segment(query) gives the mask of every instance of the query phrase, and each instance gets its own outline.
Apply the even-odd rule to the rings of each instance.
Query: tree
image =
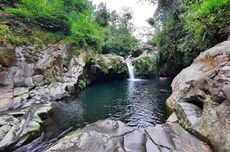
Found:
[[[138,44],[138,40],[132,35],[133,29],[133,25],[131,21],[132,17],[133,17],[132,12],[129,8],[123,8],[123,9],[119,15],[116,11],[112,11],[110,15],[110,24],[105,30],[104,36],[105,36],[104,52],[111,52],[124,56],[129,54],[137,48]]]
[[[109,25],[110,14],[107,10],[106,8],[106,4],[105,3],[101,3],[97,6],[97,10],[95,12],[95,20],[100,26],[105,27]]]

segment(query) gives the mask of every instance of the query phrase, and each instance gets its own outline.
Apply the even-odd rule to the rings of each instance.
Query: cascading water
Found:
[[[126,63],[128,68],[129,76],[130,80],[135,80],[135,76],[134,71],[135,69],[133,65],[132,64],[132,60],[130,59],[131,55],[126,59]]]

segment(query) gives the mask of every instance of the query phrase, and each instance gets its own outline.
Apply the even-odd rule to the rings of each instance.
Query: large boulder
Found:
[[[197,136],[201,139],[206,141],[210,143],[214,150],[220,152],[226,152],[230,150],[230,39],[200,54],[194,61],[191,66],[185,69],[173,80],[172,84],[172,88],[173,92],[167,101],[168,107],[173,111],[175,111],[179,119],[180,124]]]
[[[168,152],[172,151],[185,152],[195,152],[199,151],[206,152],[211,152],[210,147],[205,143],[199,140],[195,137],[190,134],[181,127],[176,123],[172,122],[168,122],[167,124],[145,129],[137,129],[126,126],[125,124],[119,121],[113,121],[108,119],[103,121],[99,121],[84,128],[70,133],[61,139],[46,151],[48,152],[59,151],[89,152],[144,152],[142,151],[151,152]]]
[[[41,126],[39,125],[42,123],[41,116],[48,113],[51,109],[51,104],[43,104],[43,105],[31,107],[22,110],[18,112],[12,112],[0,116],[0,150],[3,150],[16,142],[19,142],[18,146],[19,146],[24,143],[27,139],[32,139],[38,135]]]

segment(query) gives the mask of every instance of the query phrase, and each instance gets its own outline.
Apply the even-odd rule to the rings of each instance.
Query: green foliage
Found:
[[[79,47],[92,47],[96,50],[101,50],[101,46],[103,39],[101,30],[98,26],[93,20],[92,15],[93,14],[92,10],[92,6],[89,1],[85,0],[65,0],[67,1],[59,0],[38,0],[34,1],[30,0],[21,0],[16,8],[10,8],[6,9],[6,11],[15,15],[22,18],[24,22],[30,24],[34,24],[53,32],[61,31],[64,34],[69,36],[68,40],[73,43]]]
[[[81,51],[77,49],[73,49],[73,50],[72,54],[78,57],[81,53]]]
[[[85,79],[80,79],[78,82],[77,88],[81,90],[83,90],[87,85],[87,80]]]
[[[103,27],[107,27],[109,25],[110,15],[110,14],[106,8],[106,4],[104,3],[100,3],[98,6],[97,11],[95,13],[95,20],[99,25]]]
[[[157,75],[156,70],[156,66],[155,62],[150,58],[148,57],[146,58],[139,58],[133,61],[133,63],[135,67],[137,74],[137,76],[144,78],[148,78],[152,77],[151,78],[156,76]]]
[[[199,46],[197,47],[201,50],[203,50],[222,40],[227,37],[224,35],[223,31],[226,27],[230,25],[230,0],[206,0],[200,1],[194,0],[190,0],[183,6],[186,10],[186,12],[180,16],[182,17],[180,18],[184,19],[184,29],[186,32],[188,38],[189,38],[193,37],[194,41],[194,43]]]
[[[94,56],[93,54],[92,62],[100,68],[101,72],[103,72],[105,74],[109,74],[110,72],[118,74],[123,74],[127,72],[127,67],[125,61],[124,63],[120,56],[108,54],[106,55],[99,54],[95,54]]]
[[[176,9],[163,25],[154,36],[153,41],[158,47],[160,51],[159,52],[158,62],[157,66],[160,74],[165,74],[169,76],[174,76],[183,68],[189,65],[198,54],[203,51],[226,39],[227,35],[224,31],[230,24],[230,0],[187,0],[187,2]]]
[[[123,56],[131,54],[131,53],[137,49],[138,45],[138,41],[135,37],[131,35],[130,31],[126,28],[109,28],[105,33],[105,42],[104,49],[107,49],[116,54]]]
[[[50,44],[55,42],[59,39],[61,38],[61,33],[56,33],[45,31],[40,30],[37,28],[33,28],[32,32],[30,33],[25,34],[25,32],[23,28],[21,27],[11,28],[8,26],[4,24],[0,24],[0,45],[1,43],[4,47],[5,46],[9,44],[17,46],[24,45],[34,45],[41,48],[42,46]]]

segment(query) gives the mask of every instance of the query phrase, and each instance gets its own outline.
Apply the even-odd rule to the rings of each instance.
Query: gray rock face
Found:
[[[103,121],[99,121],[84,128],[73,132],[69,134],[60,140],[54,145],[46,151],[49,152],[57,151],[80,152],[145,152],[169,152],[173,151],[184,152],[195,152],[199,151],[206,152],[211,152],[210,147],[206,144],[190,134],[181,127],[176,123],[168,123],[164,125],[146,129],[135,129],[127,126],[123,123],[119,121],[105,120]]]
[[[38,61],[33,63],[26,63],[26,57],[27,53],[34,52],[33,48],[25,47],[18,47],[14,50],[16,58],[15,59],[15,65],[5,69],[1,69],[0,74],[0,146],[0,150],[3,150],[16,143],[18,147],[30,138],[34,138],[39,131],[42,121],[39,114],[47,114],[51,109],[50,101],[60,99],[73,93],[79,76],[81,75],[85,64],[83,60],[85,54],[82,54],[78,57],[74,57],[70,56],[69,46],[61,42],[55,44],[48,47],[40,52],[36,53],[31,61]]]
[[[51,110],[51,104],[48,105],[42,105],[38,107],[36,107],[24,109],[19,112],[14,112],[3,115],[0,118],[0,150],[3,150],[8,146],[16,142],[25,141],[26,139],[30,138],[31,134],[37,134],[40,129],[40,124],[42,121],[38,115],[46,113]],[[20,117],[17,116],[19,115]]]
[[[226,152],[230,150],[230,91],[230,41],[228,40],[202,53],[196,58],[191,66],[183,70],[174,80],[172,84],[173,93],[167,101],[168,106],[173,111],[175,111],[179,119],[180,124],[189,130],[202,139],[206,140],[210,142],[215,151],[222,152]]]
[[[14,84],[14,83],[12,79],[10,77],[8,72],[7,71],[4,71],[0,72],[0,85],[7,86],[11,85],[12,87]]]

